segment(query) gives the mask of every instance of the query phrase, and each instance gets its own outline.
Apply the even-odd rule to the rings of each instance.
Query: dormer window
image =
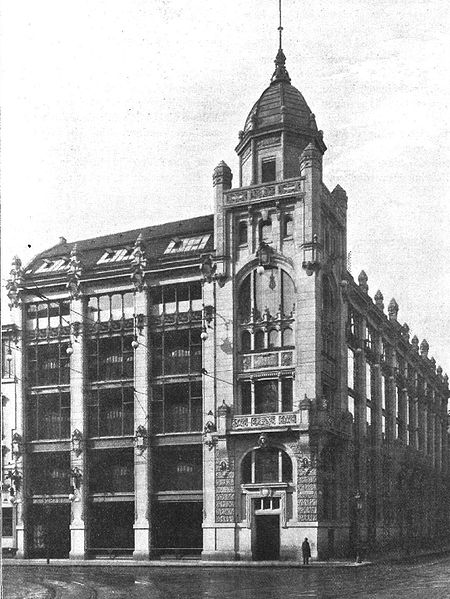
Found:
[[[262,159],[261,170],[261,182],[263,183],[268,182],[272,182],[276,180],[276,162],[275,158]]]

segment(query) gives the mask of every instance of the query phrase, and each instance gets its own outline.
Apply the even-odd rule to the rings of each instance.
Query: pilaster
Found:
[[[150,499],[152,490],[151,471],[151,449],[149,441],[149,429],[151,425],[149,414],[149,372],[150,354],[148,316],[150,312],[147,286],[143,286],[140,290],[135,291],[135,317],[136,321],[134,359],[134,426],[135,434],[140,437],[140,442],[136,441],[134,455],[135,514],[134,531],[135,542],[133,555],[134,559],[144,560],[149,558],[151,545],[151,506]]]

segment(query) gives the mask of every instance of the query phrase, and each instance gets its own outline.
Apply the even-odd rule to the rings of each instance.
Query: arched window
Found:
[[[249,331],[243,331],[241,339],[241,346],[242,352],[246,353],[251,351],[251,335]]]
[[[293,233],[293,220],[291,216],[290,215],[286,215],[283,220],[282,234],[283,238],[285,238],[292,237]]]
[[[255,350],[260,350],[265,348],[264,337],[265,339],[265,334],[263,330],[257,330],[255,334]]]
[[[245,221],[241,221],[240,223],[239,221],[238,234],[238,241],[239,245],[243,245],[247,244],[248,240],[248,229],[247,224]]]
[[[287,328],[283,330],[282,335],[282,345],[283,347],[292,346],[294,345],[293,331],[291,328]]]
[[[272,329],[269,331],[269,335],[268,346],[270,348],[278,347],[279,345],[279,340],[278,342],[279,336],[278,332],[276,329]]]
[[[270,316],[275,316],[281,309],[283,318],[290,318],[295,307],[295,292],[293,280],[287,272],[281,269],[275,267],[270,269],[265,269],[263,273],[259,274],[254,270],[244,279],[240,286],[238,294],[239,314],[241,322],[247,322],[250,318],[252,309],[254,308],[256,319],[260,319],[267,310]]]
[[[260,236],[259,241],[261,242],[268,243],[272,242],[272,222],[270,218],[266,219],[268,220],[261,221],[260,226]]]
[[[274,483],[284,482],[291,483],[293,478],[292,465],[292,461],[286,452],[277,448],[265,448],[251,451],[243,458],[241,475],[243,484]]]

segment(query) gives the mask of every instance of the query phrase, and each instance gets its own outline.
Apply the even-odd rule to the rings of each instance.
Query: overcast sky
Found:
[[[238,177],[234,149],[249,109],[269,83],[277,47],[277,0],[107,0],[83,1],[13,0],[3,3],[2,48],[2,264],[4,280],[14,253],[26,262],[42,249],[54,245],[61,234],[70,241],[212,212],[212,170],[224,158]],[[370,295],[380,288],[387,304],[393,295],[400,305],[399,318],[421,339],[427,337],[432,354],[447,372],[450,367],[450,236],[449,31],[450,12],[448,0],[315,0],[284,0],[284,48],[292,83],[304,94],[328,147],[324,162],[324,181],[331,190],[338,182],[349,195],[348,230],[354,277],[364,267],[369,277]]]

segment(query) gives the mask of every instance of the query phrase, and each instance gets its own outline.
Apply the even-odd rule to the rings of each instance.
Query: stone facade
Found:
[[[356,282],[346,268],[347,193],[338,185],[331,193],[323,183],[322,158],[327,146],[302,95],[291,85],[282,52],[271,82],[249,114],[236,149],[239,159],[239,187],[232,189],[232,171],[222,161],[213,173],[214,215],[69,244],[65,241],[38,256],[25,270],[15,258],[8,287],[14,325],[5,328],[5,390],[2,399],[9,453],[4,452],[2,497],[8,524],[5,546],[25,557],[82,557],[118,554],[143,559],[165,555],[201,555],[203,559],[301,559],[301,542],[308,537],[314,558],[354,555],[438,540],[449,533],[449,454],[447,424],[448,379],[428,354],[428,343],[409,338],[409,327],[398,322],[399,305],[392,299],[385,314],[382,292],[370,299],[367,275],[363,271]]]

